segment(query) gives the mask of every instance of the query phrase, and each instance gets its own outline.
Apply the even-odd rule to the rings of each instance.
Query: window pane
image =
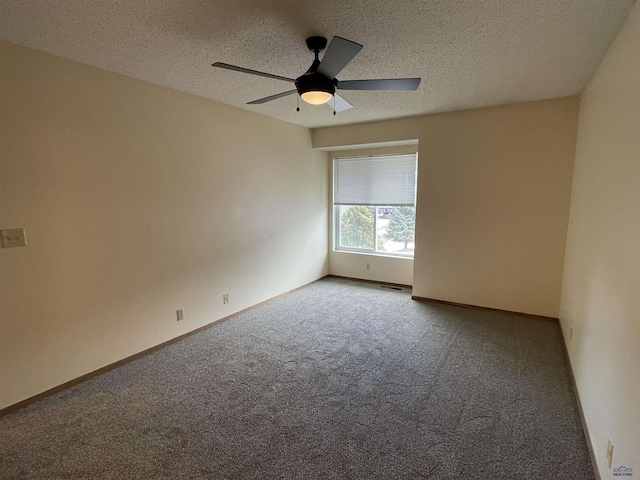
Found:
[[[348,206],[342,205],[338,207],[339,223],[339,246],[345,248],[353,248],[375,250],[375,208],[370,206],[356,205]]]
[[[378,207],[378,249],[386,252],[391,253],[413,256],[414,250],[415,224],[415,207]]]

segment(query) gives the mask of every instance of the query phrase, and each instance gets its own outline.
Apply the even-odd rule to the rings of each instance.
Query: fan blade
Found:
[[[363,47],[359,44],[340,37],[334,36],[316,72],[330,79],[334,79],[343,69],[359,52]]]
[[[290,95],[294,93],[297,93],[297,90],[291,90],[289,91],[288,91],[273,95],[256,100],[247,103],[248,105],[251,104],[261,104],[274,100]]]
[[[241,67],[220,62],[216,62],[211,65],[216,67],[254,75],[281,80],[289,82],[293,82],[296,80],[289,78],[285,77],[271,74],[254,70],[248,69]]]
[[[421,82],[421,78],[403,78],[399,79],[383,79],[359,80],[339,81],[337,87],[338,89],[347,90],[416,90]]]
[[[326,105],[332,108],[335,108],[335,112],[341,112],[353,108],[353,105],[351,104],[341,96],[335,92],[334,98],[325,104]]]

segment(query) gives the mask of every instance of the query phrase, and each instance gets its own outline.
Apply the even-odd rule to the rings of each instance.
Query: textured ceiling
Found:
[[[63,0],[0,0],[0,36],[9,41],[308,127],[327,126],[559,97],[579,93],[589,80],[628,15],[635,0],[312,0],[137,0]],[[310,35],[340,36],[364,45],[363,49],[338,77],[342,80],[368,78],[423,77],[417,92],[340,92],[355,108],[333,116],[329,106],[312,107],[301,101],[301,112],[296,112],[296,95],[260,105],[246,105],[246,102],[291,89],[290,83],[210,67],[215,60],[294,78],[306,71],[313,58],[303,42]]]

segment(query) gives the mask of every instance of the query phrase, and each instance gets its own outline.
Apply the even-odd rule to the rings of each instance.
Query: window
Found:
[[[334,158],[334,189],[333,193],[334,215],[334,250],[407,257],[413,257],[414,247],[416,180],[417,163],[415,154],[403,155],[343,158]]]

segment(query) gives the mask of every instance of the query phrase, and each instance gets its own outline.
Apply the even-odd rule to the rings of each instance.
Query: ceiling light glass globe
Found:
[[[301,98],[306,102],[313,105],[319,105],[323,104],[327,102],[332,98],[332,94],[322,91],[310,91],[302,94]]]

